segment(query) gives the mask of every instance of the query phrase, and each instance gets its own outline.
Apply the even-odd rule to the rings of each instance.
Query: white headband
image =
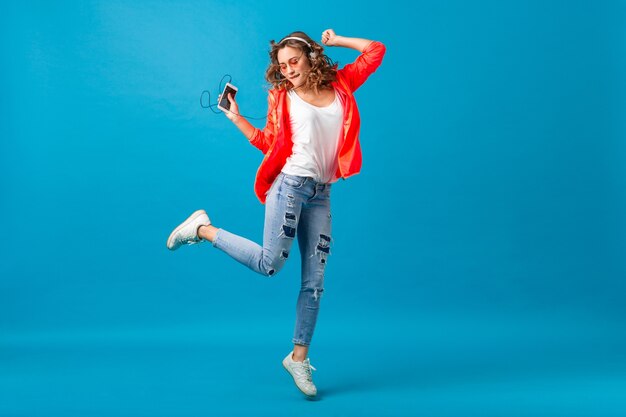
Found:
[[[296,40],[300,41],[304,43],[312,50],[312,46],[304,39],[299,37],[287,37],[283,39],[279,42],[281,43],[287,40]]]

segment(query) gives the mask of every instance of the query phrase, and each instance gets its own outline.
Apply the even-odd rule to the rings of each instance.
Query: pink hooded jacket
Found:
[[[347,178],[360,172],[362,160],[359,140],[360,118],[356,102],[353,94],[380,65],[385,53],[385,47],[381,42],[372,41],[357,58],[354,62],[346,65],[337,71],[337,79],[332,84],[344,109],[343,130],[339,145],[338,160],[338,168],[334,179]],[[268,95],[268,119],[264,129],[256,129],[250,140],[252,144],[263,152],[265,156],[257,171],[254,190],[261,203],[265,203],[266,195],[275,179],[281,171],[287,159],[292,153],[293,143],[287,101],[287,89],[271,89]]]

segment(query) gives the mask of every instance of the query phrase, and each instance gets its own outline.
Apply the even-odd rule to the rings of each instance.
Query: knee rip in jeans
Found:
[[[295,197],[293,195],[289,194],[287,196],[287,207],[292,208],[294,207],[294,201]]]
[[[282,225],[282,229],[278,237],[284,236],[291,239],[295,237],[296,231],[295,227],[296,221],[296,215],[288,211],[285,215],[285,224]]]
[[[289,252],[285,250],[282,250],[279,256],[281,260],[282,259],[287,259],[289,255]]]
[[[327,258],[330,253],[330,249],[331,237],[320,233],[320,239],[316,248],[315,253],[320,257],[320,261],[323,265],[327,262]]]
[[[321,297],[323,295],[324,289],[322,288],[315,288],[314,290],[313,297],[314,301],[318,301]]]

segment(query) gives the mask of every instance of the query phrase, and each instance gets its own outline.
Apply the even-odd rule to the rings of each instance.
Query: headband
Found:
[[[296,40],[300,41],[304,43],[312,50],[312,46],[304,39],[299,37],[286,37],[279,42],[279,44],[287,40]]]

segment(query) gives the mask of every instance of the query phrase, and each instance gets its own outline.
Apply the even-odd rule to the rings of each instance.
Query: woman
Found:
[[[244,265],[265,276],[273,276],[280,270],[289,256],[293,241],[297,234],[302,264],[301,288],[297,302],[295,331],[293,339],[294,349],[283,359],[283,366],[292,376],[298,388],[307,396],[315,396],[317,391],[312,379],[308,352],[316,322],[323,289],[324,275],[331,239],[330,191],[332,183],[358,173],[361,166],[361,153],[358,138],[360,123],[359,114],[353,94],[380,65],[385,51],[383,43],[363,39],[338,36],[331,28],[322,33],[322,43],[327,46],[342,46],[358,50],[361,54],[354,62],[339,70],[323,52],[324,48],[302,32],[294,32],[277,43],[271,41],[270,62],[265,79],[272,85],[268,97],[269,108],[267,124],[263,130],[255,128],[240,114],[236,101],[229,95],[230,111],[225,114],[241,131],[250,142],[265,154],[256,176],[255,192],[261,202],[266,204],[263,246],[214,226],[204,210],[197,210],[171,233],[166,246],[173,251],[182,245],[208,241]]]

